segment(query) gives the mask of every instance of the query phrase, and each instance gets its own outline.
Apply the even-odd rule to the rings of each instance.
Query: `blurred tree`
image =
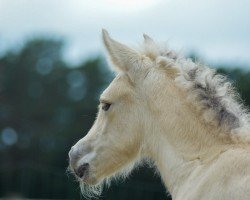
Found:
[[[104,73],[104,70],[100,70],[101,59],[97,58],[89,61],[74,69],[63,62],[62,54],[63,42],[54,40],[39,39],[28,42],[21,51],[15,54],[10,52],[0,59],[0,69],[1,73],[0,80],[0,130],[2,130],[2,139],[0,143],[0,151],[1,159],[5,161],[1,163],[1,168],[5,166],[11,172],[5,175],[9,180],[12,179],[10,185],[6,185],[7,181],[2,184],[7,191],[18,192],[18,188],[13,185],[16,181],[16,174],[12,173],[20,166],[27,166],[33,168],[49,168],[62,170],[63,175],[67,165],[67,153],[74,140],[76,140],[83,136],[93,121],[96,110],[97,98],[98,93],[108,80]],[[40,187],[34,188],[36,192],[39,193]],[[87,91],[90,95],[86,95]],[[12,141],[14,136],[15,141]]]
[[[250,72],[242,70],[243,69],[244,69],[243,67],[234,69],[227,69],[224,67],[225,68],[220,67],[218,71],[223,74],[224,74],[230,79],[233,81],[234,85],[237,89],[244,103],[249,106],[250,104]]]
[[[0,196],[4,196],[14,192],[30,198],[71,198],[80,199],[80,194],[78,184],[67,177],[65,172],[68,164],[67,155],[70,148],[75,142],[86,134],[94,121],[97,109],[99,94],[111,80],[113,76],[107,69],[106,64],[101,57],[89,60],[74,68],[63,61],[62,53],[63,47],[63,41],[44,39],[36,39],[27,42],[25,45],[18,53],[8,52],[0,59],[0,129],[1,133],[0,146],[0,156],[3,161],[0,165]],[[154,177],[148,175],[150,170],[145,169],[138,174],[134,173],[135,178],[118,186],[114,186],[114,190],[109,190],[104,197],[108,199],[125,199],[131,197],[143,199],[162,199],[165,195],[165,190],[159,180]]]

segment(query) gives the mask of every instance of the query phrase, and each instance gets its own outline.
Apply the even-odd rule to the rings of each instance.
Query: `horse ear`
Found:
[[[160,49],[158,45],[157,44],[153,39],[146,34],[145,33],[143,34],[144,40],[144,45],[143,47],[145,48],[146,56],[153,60],[155,60],[160,53]]]
[[[103,29],[102,32],[102,33],[104,44],[106,48],[111,59],[112,64],[120,70],[124,71],[126,72],[130,70],[130,68],[134,66],[140,59],[140,54],[136,51],[130,48],[125,45],[118,42],[112,39],[109,35],[107,31]]]
[[[146,34],[144,33],[143,35],[144,39],[144,43],[147,44],[152,44],[150,45],[155,44],[154,40]]]

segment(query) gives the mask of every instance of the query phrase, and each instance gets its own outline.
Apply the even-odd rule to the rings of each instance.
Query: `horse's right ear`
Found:
[[[127,72],[136,65],[138,65],[138,61],[139,61],[141,56],[140,55],[138,52],[128,47],[127,46],[116,41],[111,38],[110,37],[107,31],[103,29],[102,32],[102,33],[104,44],[106,48],[112,63],[116,69],[120,70],[118,71],[123,71]]]
[[[146,34],[144,33],[143,35],[144,39],[144,43],[147,44],[152,44],[150,45],[155,44],[154,40]]]

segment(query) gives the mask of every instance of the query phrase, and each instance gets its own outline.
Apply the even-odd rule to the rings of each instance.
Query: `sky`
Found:
[[[250,0],[135,0],[24,0],[0,0],[0,52],[10,48],[17,49],[28,39],[41,36],[61,38],[66,40],[65,53],[65,57],[66,61],[76,64],[91,56],[104,53],[104,50],[101,38],[101,28],[107,29],[112,37],[130,46],[137,46],[141,44],[143,40],[142,34],[146,33],[157,41],[167,43],[169,47],[183,54],[194,52],[206,62],[215,64],[222,63],[238,65],[250,65]]]

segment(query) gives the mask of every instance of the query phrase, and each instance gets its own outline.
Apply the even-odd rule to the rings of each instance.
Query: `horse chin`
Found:
[[[98,185],[99,181],[98,181],[95,179],[87,179],[89,180],[85,180],[84,183],[90,185]]]
[[[94,177],[89,174],[87,176],[80,178],[80,182],[85,184],[88,185],[96,185],[101,181],[98,181],[98,179]]]

